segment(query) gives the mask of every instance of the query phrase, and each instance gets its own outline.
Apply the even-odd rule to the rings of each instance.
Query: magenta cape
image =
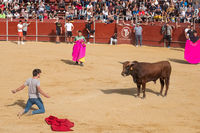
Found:
[[[186,42],[185,48],[185,52],[184,56],[185,60],[186,60],[190,63],[192,64],[196,64],[200,63],[200,40],[196,41],[198,42],[193,43],[192,41],[188,40]]]
[[[77,41],[76,41],[73,47],[72,58],[73,56],[72,60],[75,61],[80,61],[78,60],[82,58],[85,57],[86,49],[86,45],[82,42],[85,40],[82,39]]]

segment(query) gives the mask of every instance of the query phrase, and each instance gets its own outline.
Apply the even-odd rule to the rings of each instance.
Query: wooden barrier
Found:
[[[97,22],[95,24],[95,42],[98,43],[109,43],[110,39],[115,32],[117,32],[118,38],[118,44],[130,44],[134,45],[135,43],[133,31],[133,27],[125,25],[119,25],[115,23],[108,24]],[[28,29],[27,35],[28,35],[26,39],[32,41],[48,41],[55,42],[56,38],[55,39],[56,31],[55,20],[50,20],[42,22],[37,22],[36,24],[36,20],[29,20],[31,23]],[[144,45],[155,46],[164,46],[163,39],[163,35],[161,34],[161,30],[162,24],[157,24],[155,25],[143,25],[143,43]],[[184,47],[185,38],[184,33],[184,29],[186,28],[187,24],[181,24],[179,28],[174,28],[173,33],[172,39],[173,37],[172,47]],[[17,25],[19,20],[14,20],[13,22],[9,21],[8,24],[8,40],[10,41],[17,40]],[[85,27],[85,21],[81,21],[79,20],[74,22],[73,23],[75,28],[73,31],[73,36],[77,36],[77,31],[80,30],[82,31],[84,36],[88,36],[87,35]],[[6,40],[6,20],[1,20],[0,23],[0,40]],[[61,36],[61,41],[63,42],[65,41],[64,22],[63,20],[61,21],[63,32]],[[199,24],[197,25],[196,25],[198,33],[200,32]],[[90,39],[91,42],[93,42],[93,39]],[[38,30],[36,30],[36,27],[38,27]],[[38,32],[38,34],[35,33]],[[92,27],[94,26],[93,24]],[[37,37],[35,36],[38,35]]]

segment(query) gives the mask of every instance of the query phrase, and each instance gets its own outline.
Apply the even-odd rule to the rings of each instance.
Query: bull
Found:
[[[146,96],[145,91],[146,87],[146,83],[152,81],[156,84],[156,80],[160,79],[161,88],[160,93],[161,96],[163,92],[164,85],[166,85],[166,89],[164,95],[165,96],[167,96],[167,92],[168,92],[170,78],[171,72],[171,66],[169,62],[167,61],[162,61],[154,63],[150,63],[134,61],[130,62],[131,61],[127,61],[121,64],[123,64],[123,70],[121,74],[123,77],[131,75],[133,79],[134,83],[138,84],[137,85],[138,92],[137,95],[139,98],[140,94],[140,89],[142,85],[143,98],[147,97]]]

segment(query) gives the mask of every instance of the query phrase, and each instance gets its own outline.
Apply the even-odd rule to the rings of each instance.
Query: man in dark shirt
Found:
[[[62,33],[62,25],[59,20],[58,18],[56,22],[55,21],[56,27],[56,43],[60,43],[60,36]]]
[[[92,37],[93,39],[94,35],[93,37],[94,32],[96,31],[91,29],[91,24],[92,26],[93,22],[90,18],[90,21],[89,19],[86,25],[87,37],[88,40],[87,40],[89,43],[89,38]],[[92,35],[90,35],[91,33]]]
[[[199,37],[197,35],[197,31],[193,29],[195,28],[192,26],[190,30],[187,32],[189,35],[189,39],[194,43],[199,40]]]

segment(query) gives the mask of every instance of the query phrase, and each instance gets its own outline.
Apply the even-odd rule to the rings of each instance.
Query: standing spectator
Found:
[[[193,37],[194,39],[194,31],[195,33],[194,26],[192,24],[190,30],[187,31],[189,32],[187,32],[189,36],[190,41]]]
[[[138,41],[140,41],[140,46],[142,46],[142,34],[143,30],[139,23],[138,23],[134,29],[135,37],[136,43],[136,47],[138,47]]]
[[[191,28],[191,24],[190,26],[189,24],[185,30],[185,35],[186,39],[189,39],[189,35],[188,32]]]
[[[57,44],[60,43],[60,36],[62,33],[62,24],[60,22],[58,17],[56,23],[55,21],[56,27],[56,42]]]
[[[171,25],[170,27],[169,23],[165,23],[167,24],[164,26],[164,42],[166,40],[168,44],[167,45],[168,48],[170,48],[171,41],[172,39],[172,35],[173,31]]]
[[[23,28],[22,21],[20,20],[17,26],[18,30],[18,45],[19,45],[21,44],[19,43],[24,44],[23,39],[23,35],[22,30]]]
[[[67,33],[67,43],[71,43],[72,44],[73,43],[72,36],[72,32],[74,28],[74,25],[68,20],[70,19],[65,20],[67,21],[65,24],[65,30]]]
[[[94,37],[93,34],[94,34],[95,30],[93,30],[92,31],[91,26],[93,22],[92,20],[89,20],[86,25],[87,37],[88,40],[87,40],[89,44],[89,39],[90,37]],[[90,35],[91,33],[92,35]]]
[[[111,37],[110,41],[110,45],[113,45],[113,41],[116,45],[117,43],[117,33],[113,33],[115,34]]]
[[[26,19],[24,24],[23,22],[23,41],[27,40],[26,39],[28,27],[30,24],[29,22],[28,24]]]

